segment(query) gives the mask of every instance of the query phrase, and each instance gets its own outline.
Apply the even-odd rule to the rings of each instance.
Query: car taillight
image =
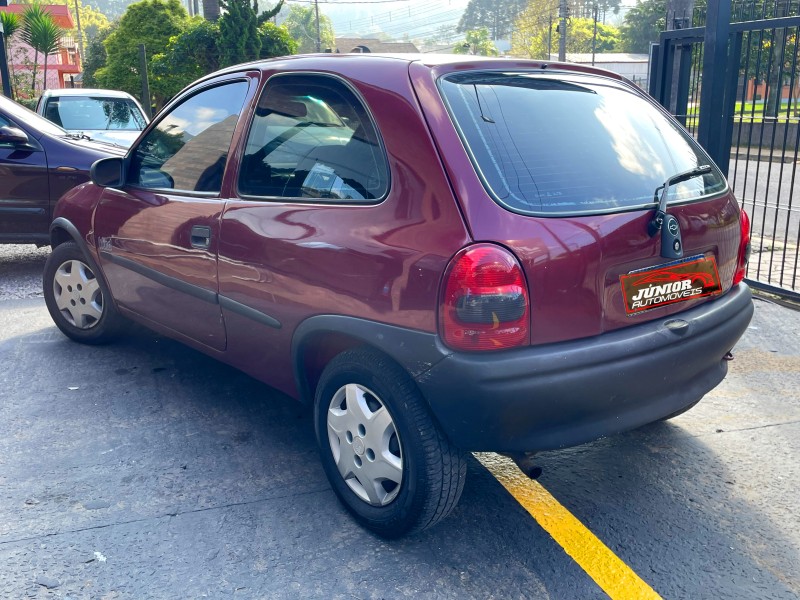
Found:
[[[751,252],[750,235],[750,222],[747,214],[744,210],[740,210],[740,232],[741,234],[738,255],[737,266],[734,276],[733,285],[736,285],[744,279],[748,260]]]
[[[440,330],[445,344],[453,349],[472,351],[500,350],[529,344],[529,301],[526,283],[519,263],[511,252],[499,246],[488,244],[476,244],[460,251],[452,260],[446,272],[440,308]]]

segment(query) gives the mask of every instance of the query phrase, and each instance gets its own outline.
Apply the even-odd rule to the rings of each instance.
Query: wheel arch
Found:
[[[335,315],[317,315],[302,322],[295,331],[292,341],[292,359],[295,380],[300,400],[307,405],[313,403],[316,388],[325,367],[333,358],[342,352],[355,347],[369,347],[386,355],[402,367],[415,380],[444,358],[450,353],[439,341],[435,333],[418,331],[354,317]]]
[[[78,229],[71,221],[64,217],[58,217],[50,224],[50,241],[51,249],[71,241],[75,243],[81,251],[95,274],[102,282],[108,291],[108,288],[104,274],[98,262],[94,253],[80,233]],[[116,301],[110,293],[108,295],[112,302],[116,305]]]
[[[96,261],[93,253],[75,225],[70,221],[64,217],[57,217],[51,224],[49,229],[50,237],[50,247],[54,248],[64,243],[71,241],[75,242],[90,263],[90,265],[95,272],[99,272],[99,266]]]

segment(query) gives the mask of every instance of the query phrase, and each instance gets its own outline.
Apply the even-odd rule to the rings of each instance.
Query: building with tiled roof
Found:
[[[407,42],[384,42],[380,40],[371,38],[356,38],[343,37],[335,39],[336,47],[333,51],[340,53],[419,53],[418,49],[413,43]]]
[[[48,56],[45,89],[58,89],[72,86],[74,78],[81,72],[81,62],[77,44],[74,38],[68,34],[76,26],[66,5],[52,5],[46,4],[41,7],[52,16],[55,23],[64,30],[58,51]],[[9,70],[16,74],[23,72],[30,75],[35,56],[35,49],[24,43],[18,33],[9,38],[9,49],[7,58],[9,66]],[[21,20],[22,16],[28,5],[24,4],[13,4],[6,6],[0,6],[0,12],[7,12],[17,14]],[[39,54],[36,81],[37,95],[42,89],[44,58]]]

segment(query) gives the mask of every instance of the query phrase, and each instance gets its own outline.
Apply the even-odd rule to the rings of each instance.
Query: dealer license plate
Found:
[[[631,272],[620,276],[620,280],[625,304],[626,313],[630,315],[667,305],[716,294],[722,291],[715,258],[698,255],[674,262]]]

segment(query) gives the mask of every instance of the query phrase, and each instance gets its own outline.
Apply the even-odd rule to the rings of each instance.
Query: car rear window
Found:
[[[51,97],[47,102],[44,114],[49,120],[68,130],[126,130],[141,131],[147,124],[144,116],[136,104],[131,100],[124,98],[77,96]]]
[[[526,213],[550,215],[610,212],[652,206],[656,190],[671,176],[711,162],[705,153],[680,127],[665,116],[656,106],[622,83],[596,76],[558,73],[485,71],[446,75],[438,82],[451,115],[475,166],[487,189],[495,199],[512,210]],[[670,187],[668,201],[690,201],[723,191],[727,183],[714,166],[710,173]]]

